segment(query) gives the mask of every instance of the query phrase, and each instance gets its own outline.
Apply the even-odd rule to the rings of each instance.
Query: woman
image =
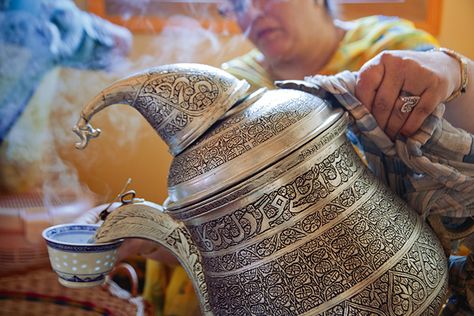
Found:
[[[236,76],[247,80],[256,88],[261,86],[272,87],[275,80],[302,79],[307,75],[322,74],[334,74],[344,70],[359,70],[364,63],[384,50],[428,50],[438,46],[436,39],[426,32],[416,29],[411,22],[394,17],[372,16],[349,22],[343,22],[334,18],[335,6],[331,0],[271,0],[267,1],[231,0],[223,13],[234,15],[240,27],[257,49],[222,65],[224,69]]]
[[[416,29],[411,22],[394,17],[372,16],[349,22],[344,22],[334,18],[337,8],[333,0],[274,0],[264,1],[242,0],[230,0],[227,7],[223,9],[223,13],[234,16],[242,30],[257,48],[244,55],[223,64],[222,68],[239,78],[247,80],[254,90],[261,87],[274,88],[274,80],[302,79],[308,75],[321,74],[330,75],[346,70],[357,71],[366,62],[384,50],[414,50],[423,51],[432,49],[438,46],[436,39],[426,32]],[[359,142],[350,132],[348,136],[355,145]],[[358,151],[362,148],[357,146]]]

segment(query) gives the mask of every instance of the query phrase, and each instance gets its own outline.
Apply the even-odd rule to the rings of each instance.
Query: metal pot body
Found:
[[[96,242],[104,242],[118,238],[139,237],[154,240],[174,253],[191,276],[205,315],[435,315],[440,308],[446,295],[448,273],[445,255],[436,237],[419,216],[383,184],[377,180],[361,161],[345,136],[348,119],[343,110],[316,96],[296,90],[274,90],[247,97],[239,103],[248,85],[213,67],[193,64],[179,64],[159,67],[116,82],[86,105],[74,130],[81,139],[77,147],[84,148],[90,138],[97,137],[99,132],[90,125],[91,116],[112,104],[130,104],[141,113],[169,145],[175,156],[171,165],[168,180],[169,197],[164,214],[159,207],[144,203],[126,205],[112,212],[97,233]]]
[[[399,315],[435,315],[444,302],[447,289],[447,265],[445,255],[436,237],[419,216],[375,177],[371,173],[362,162],[345,136],[348,116],[344,116],[323,133],[275,164],[240,184],[204,202],[173,213],[172,216],[184,222],[201,254],[211,309],[215,315]]]

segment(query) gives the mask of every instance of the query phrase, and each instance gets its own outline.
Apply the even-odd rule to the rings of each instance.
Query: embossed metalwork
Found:
[[[299,162],[261,188],[254,188],[253,194],[248,192],[235,198],[234,205],[228,200],[221,206],[227,210],[217,217],[213,212],[195,214],[185,222],[202,256],[213,312],[218,315],[328,315],[376,311],[376,315],[404,315],[425,313],[430,316],[441,307],[446,294],[447,281],[446,260],[441,247],[435,236],[403,202],[376,179],[361,163],[340,129],[338,134],[329,131],[319,136],[325,140],[322,151],[310,148],[322,148],[317,138],[288,158]]]
[[[215,220],[209,220],[205,224],[195,227],[190,225],[190,231],[195,237],[197,244],[204,253],[210,251],[213,257],[220,250],[235,246],[254,238],[279,225],[290,220],[296,221],[304,212],[308,212],[309,205],[319,209],[322,213],[333,217],[356,201],[360,196],[368,190],[370,182],[363,179],[367,178],[367,171],[362,176],[361,169],[357,170],[357,166],[353,162],[354,157],[350,153],[354,151],[347,144],[335,153],[319,163],[317,163],[304,173],[300,174],[292,181],[270,192],[261,191],[260,197],[252,203],[233,212],[229,212],[225,215]],[[328,220],[316,210],[311,209],[309,213],[310,217],[299,223],[301,231],[315,229],[318,223],[322,225]],[[335,193],[339,195],[338,199],[345,199],[340,203],[326,205],[322,202],[331,198]],[[359,179],[351,188],[347,186],[348,180]],[[315,223],[314,216],[320,214],[319,220]],[[329,179],[337,179],[337,185],[332,183]],[[345,158],[340,156],[348,154]]]
[[[320,151],[326,151],[329,146],[341,146],[342,142],[337,144],[333,141],[344,134],[348,123],[346,114],[344,118],[339,120],[332,125],[331,128],[326,130],[316,138],[306,144],[290,154],[286,159],[280,160],[274,163],[271,168],[268,168],[248,179],[243,181],[229,189],[214,195],[210,198],[200,202],[192,204],[191,206],[178,209],[167,207],[172,213],[174,218],[187,222],[192,218],[211,211],[214,214],[219,214],[219,212],[223,212],[227,213],[228,209],[234,207],[234,203],[239,203],[240,197],[251,198],[250,193],[254,192],[270,183],[279,178],[286,172],[309,157],[314,155]]]
[[[98,230],[96,236],[96,242],[107,242],[128,237],[145,238],[155,241],[174,253],[179,257],[180,262],[188,273],[193,276],[192,280],[199,296],[202,310],[205,315],[211,315],[207,287],[204,278],[201,256],[194,243],[190,238],[189,232],[183,224],[173,220],[171,217],[163,213],[161,207],[146,202],[144,203],[135,203],[122,206],[119,211],[115,211],[110,213],[103,225]]]
[[[86,147],[90,138],[99,136],[100,131],[93,128],[89,123],[93,115],[111,104],[127,104],[137,109],[146,119],[168,145],[172,154],[176,155],[182,151],[199,137],[227,111],[238,100],[243,97],[249,86],[247,82],[241,81],[221,70],[199,64],[175,64],[156,67],[117,82],[103,91],[84,107],[80,118],[73,130],[81,138],[81,142],[76,144],[77,148],[82,149]]]
[[[333,110],[322,100],[312,95],[298,91],[286,91],[278,90],[267,92],[259,99],[245,110],[223,121],[212,129],[184,152],[173,159],[168,177],[169,195],[168,205],[171,209],[180,208],[188,204],[192,204],[235,184],[272,164],[276,160],[280,159],[323,131],[333,123],[342,115],[342,111]],[[201,183],[206,183],[205,188]]]
[[[336,242],[337,238],[350,232],[351,227],[332,227],[324,238],[313,240],[301,247],[256,268],[224,276],[207,276],[213,310],[217,315],[234,315],[238,314],[251,315],[259,314],[264,315],[298,315],[302,314],[317,315],[324,313],[331,315],[334,310],[344,310],[348,306],[358,303],[362,310],[377,310],[379,315],[410,315],[426,309],[446,285],[445,260],[437,245],[432,243],[432,235],[419,224],[411,234],[417,245],[406,245],[396,252],[394,260],[377,255],[377,251],[381,246],[377,242],[376,234],[372,234],[373,240],[368,240],[369,253],[363,253],[364,249],[355,247],[342,255],[338,254],[341,244],[351,239],[346,237],[341,243]]]
[[[175,253],[192,277],[206,315],[434,315],[442,307],[447,291],[447,263],[442,247],[431,230],[403,201],[376,179],[360,160],[345,136],[348,117],[322,100],[301,91],[267,91],[254,103],[219,121],[183,152],[174,158],[169,179],[170,198],[166,205],[168,211],[162,214],[156,206],[137,204],[124,206],[114,211],[106,220],[99,234],[102,241],[130,236],[153,239]],[[163,124],[153,113],[170,109],[154,104],[157,83],[150,83],[152,88],[138,101],[140,110],[157,127]],[[179,100],[168,85],[163,98],[169,96]],[[180,117],[178,125],[188,122],[185,117]],[[179,86],[177,77],[169,80]],[[176,130],[168,130],[169,136]]]

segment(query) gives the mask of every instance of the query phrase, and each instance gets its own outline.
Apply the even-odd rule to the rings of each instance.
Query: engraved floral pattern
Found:
[[[307,170],[286,183],[282,183],[272,191],[261,194],[246,206],[199,225],[188,227],[202,255],[212,310],[217,315],[296,315],[305,313],[326,315],[343,314],[406,315],[416,311],[433,312],[439,308],[446,289],[446,262],[441,247],[432,233],[410,209],[393,193],[378,182],[368,170],[360,171],[351,145],[347,141],[318,162],[309,166]]]
[[[232,87],[232,82],[236,79],[232,77],[221,77],[211,73],[203,71],[197,72],[191,70],[183,74],[172,72],[169,73],[165,72],[158,77],[151,75],[149,80],[145,81],[134,102],[134,107],[145,117],[151,125],[159,134],[165,142],[169,143],[174,139],[176,134],[180,132],[184,129],[197,117],[203,116],[211,108],[215,107],[224,93]]]
[[[204,137],[200,139],[187,151],[175,157],[170,168],[168,185],[173,186],[207,173],[229,161],[244,154],[281,133],[289,127],[295,124],[312,112],[315,108],[315,98],[309,95],[305,98],[281,100],[277,103],[249,111],[244,111],[224,121],[213,130],[208,131]]]
[[[212,251],[224,249],[230,246],[234,246],[279,225],[297,215],[305,208],[324,199],[343,184],[354,178],[357,170],[354,163],[357,158],[350,144],[346,143],[328,156],[321,162],[315,165],[306,172],[298,176],[291,182],[268,194],[264,194],[261,198],[243,208],[216,220],[208,222],[201,226],[188,228],[201,251]],[[345,190],[336,199],[340,202],[322,207],[322,214],[310,212],[310,216],[322,215],[329,219],[337,214],[333,208],[342,210],[355,202],[367,189],[369,180],[363,180],[370,177],[367,171],[365,176],[355,183],[353,189]],[[298,238],[296,230],[292,238]],[[310,220],[306,220],[306,226]]]
[[[359,290],[351,297],[326,309],[318,309],[323,304],[334,299],[343,293],[350,290],[369,277],[378,267],[361,264],[359,256],[355,255],[345,260],[330,256],[330,245],[322,241],[311,247],[296,250],[276,259],[250,270],[221,277],[208,276],[209,294],[214,313],[218,315],[258,314],[267,315],[296,315],[314,311],[314,314],[325,312],[329,315],[343,315],[346,310],[361,316],[355,311],[377,311],[375,315],[407,315],[422,308],[432,311],[440,307],[440,298],[445,294],[446,286],[446,262],[441,250],[432,237],[431,232],[425,228],[421,232],[416,244],[436,251],[432,259],[439,264],[428,268],[435,277],[429,283],[422,272],[426,267],[423,257],[423,253],[418,246],[412,246],[400,261],[374,281]],[[346,270],[336,266],[339,264],[354,268]],[[407,264],[411,267],[407,271]]]

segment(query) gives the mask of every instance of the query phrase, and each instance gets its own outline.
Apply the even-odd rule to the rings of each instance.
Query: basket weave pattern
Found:
[[[32,270],[27,273],[4,277],[0,278],[0,315],[64,315],[81,316],[104,315],[119,315],[117,316],[143,315],[150,311],[145,308],[145,304],[141,297],[133,297],[126,291],[119,288],[113,281],[109,281],[109,287],[98,287],[82,289],[74,289],[66,288],[59,284],[57,280],[57,275],[49,269]]]

